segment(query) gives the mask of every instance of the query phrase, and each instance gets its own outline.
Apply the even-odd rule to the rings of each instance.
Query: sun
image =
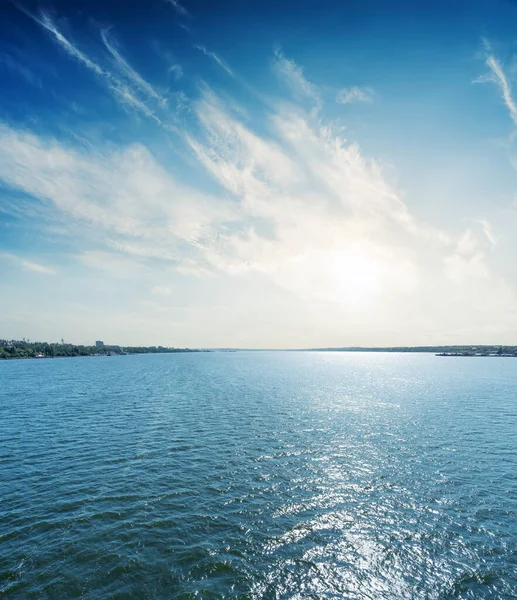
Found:
[[[362,249],[351,248],[344,250],[333,251],[329,254],[327,268],[329,287],[333,296],[350,305],[357,308],[369,303],[379,295],[382,290],[383,276],[383,265],[375,258]]]
[[[390,271],[394,263],[389,254],[383,258],[381,248],[351,243],[346,245],[312,248],[294,256],[279,265],[276,274],[278,283],[300,297],[339,304],[345,310],[349,309],[355,312],[363,312],[372,310],[374,305],[387,290],[391,280]]]

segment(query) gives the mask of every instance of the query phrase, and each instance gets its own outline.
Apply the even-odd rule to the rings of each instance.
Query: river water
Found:
[[[442,358],[426,354],[279,352],[208,353],[9,361],[0,362],[0,598],[92,599],[297,598],[367,600],[517,598],[517,360],[509,358]]]

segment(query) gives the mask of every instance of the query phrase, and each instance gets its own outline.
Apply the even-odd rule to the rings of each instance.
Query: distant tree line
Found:
[[[500,355],[517,355],[517,346],[485,345],[472,346],[468,345],[450,345],[448,346],[425,346],[403,347],[351,347],[329,348],[315,348],[311,351],[356,352],[404,352],[413,353],[417,352],[448,353],[453,353],[469,355],[497,354]]]
[[[0,360],[5,359],[40,358],[63,357],[92,356],[107,356],[131,354],[194,352],[198,351],[185,348],[172,348],[160,346],[142,347],[130,347],[110,346],[106,345],[101,347],[78,345],[62,343],[32,342],[28,340],[4,340],[0,339]]]

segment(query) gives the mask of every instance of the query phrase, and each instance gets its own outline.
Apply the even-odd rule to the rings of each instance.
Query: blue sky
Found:
[[[516,1],[391,2],[269,1],[134,0],[127,2],[6,2],[0,9],[0,337],[93,342],[187,346],[286,347],[468,343],[517,343],[517,159],[516,150],[517,100],[513,90],[517,76]]]

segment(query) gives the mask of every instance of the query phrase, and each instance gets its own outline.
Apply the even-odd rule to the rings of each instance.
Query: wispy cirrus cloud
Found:
[[[71,42],[57,27],[49,14],[43,12],[39,15],[33,14],[24,9],[25,13],[46,30],[66,53],[84,66],[102,81],[107,88],[122,107],[131,109],[152,120],[163,128],[171,132],[176,132],[176,127],[157,114],[156,110],[148,105],[136,92],[135,87],[142,89],[150,96],[157,100],[163,100],[155,91],[123,58],[110,42],[108,36],[104,33],[104,42],[110,53],[124,74],[133,83],[133,87],[125,83],[113,73],[106,69]]]
[[[185,31],[188,35],[192,36],[194,35],[192,29],[185,24],[183,23],[179,23],[179,27]]]
[[[418,282],[419,266],[416,249],[425,243],[448,252],[443,236],[418,221],[411,214],[395,189],[387,183],[377,162],[366,159],[357,145],[346,142],[328,126],[312,122],[307,116],[277,107],[269,116],[271,139],[258,135],[236,118],[213,93],[205,91],[194,107],[203,134],[183,132],[200,165],[220,184],[223,193],[216,198],[184,185],[162,168],[147,149],[138,144],[117,150],[80,148],[0,125],[0,177],[11,186],[52,204],[55,210],[83,228],[84,236],[94,233],[109,248],[140,259],[165,260],[185,271],[202,273],[213,269],[235,275],[253,271],[266,275],[278,284],[298,293],[336,300],[383,293],[388,289],[411,290]],[[288,71],[302,73],[292,63]]]
[[[488,317],[493,309],[492,295],[498,284],[491,271],[489,252],[476,231],[448,235],[417,218],[394,185],[390,183],[378,162],[366,156],[359,145],[342,138],[340,132],[313,111],[322,107],[322,90],[308,80],[300,66],[277,51],[273,70],[287,81],[294,104],[271,103],[261,133],[214,93],[204,89],[191,107],[197,126],[181,128],[182,137],[187,141],[199,180],[209,175],[215,184],[210,193],[202,191],[200,182],[189,186],[166,169],[144,145],[82,147],[5,124],[0,125],[0,177],[6,185],[33,196],[70,225],[69,229],[95,248],[79,255],[82,265],[102,271],[122,269],[130,279],[133,261],[139,273],[148,263],[204,279],[213,274],[229,277],[256,277],[298,300],[332,307],[332,318],[346,314],[369,314],[369,327],[386,323],[403,324],[413,309],[415,322],[433,319],[440,307],[432,300],[436,297],[452,298],[454,316],[460,314],[472,296],[486,301]],[[75,48],[60,41],[65,50],[110,85],[121,80]],[[135,90],[154,100],[110,53]],[[165,275],[158,287],[170,287]]]
[[[0,259],[3,259],[11,261],[27,271],[45,275],[54,275],[58,272],[54,268],[47,266],[41,264],[32,260],[29,260],[24,257],[8,252],[0,252]]]
[[[372,89],[367,87],[360,87],[354,86],[349,88],[344,88],[338,91],[336,98],[336,102],[339,104],[344,104],[355,103],[359,102],[368,103],[373,101],[374,94]]]
[[[479,223],[485,236],[488,240],[490,244],[492,249],[498,244],[498,240],[493,228],[490,222],[486,219],[480,219]]]
[[[114,60],[116,65],[121,73],[131,81],[131,83],[144,93],[148,97],[159,102],[163,106],[167,105],[167,100],[158,93],[151,84],[146,81],[124,58],[117,49],[114,41],[111,37],[108,29],[103,29],[101,32],[101,36],[103,43]]]
[[[157,54],[167,65],[167,71],[168,75],[173,74],[176,81],[178,81],[183,75],[183,68],[175,55],[167,49],[160,43],[156,39],[152,45],[154,49]]]
[[[274,71],[279,78],[286,83],[297,97],[307,98],[313,102],[317,110],[321,108],[323,104],[322,96],[319,88],[307,79],[304,74],[303,68],[290,59],[285,57],[281,50],[277,49],[275,53]]]
[[[177,0],[165,0],[167,4],[170,4],[179,15],[183,16],[187,16],[190,14],[188,10]]]
[[[509,112],[512,121],[517,125],[517,105],[512,94],[512,87],[500,61],[493,52],[490,44],[487,40],[483,40],[483,44],[485,51],[485,63],[489,70],[489,73],[476,79],[475,83],[493,82],[497,85],[501,93],[504,102]]]
[[[405,288],[413,285],[414,267],[401,250],[393,246],[394,233],[402,231],[411,239],[415,226],[405,206],[383,179],[376,166],[367,164],[355,146],[348,146],[325,127],[316,127],[303,117],[283,112],[272,115],[271,122],[277,141],[263,139],[254,134],[207,96],[197,105],[197,114],[206,131],[206,141],[192,139],[191,144],[199,159],[219,182],[240,201],[241,211],[249,217],[248,225],[237,234],[221,236],[217,250],[208,247],[204,257],[215,267],[237,273],[251,269],[266,273],[278,283],[297,293],[352,302],[354,294],[366,294],[386,285],[390,261],[393,274],[391,283]],[[363,238],[373,236],[375,231],[377,242],[366,244]],[[263,233],[258,225],[265,221],[270,225]],[[351,295],[353,279],[360,279]],[[360,270],[366,270],[365,278],[361,280]],[[401,269],[397,274],[395,264]]]
[[[176,63],[169,67],[168,72],[173,74],[177,82],[183,75],[183,69],[181,65]]]
[[[208,51],[204,46],[196,45],[195,48],[200,51],[206,56],[210,58],[220,67],[227,73],[231,76],[234,76],[232,71],[228,64],[218,55],[212,51]]]
[[[9,186],[37,198],[47,205],[47,219],[53,211],[58,222],[65,218],[74,234],[137,257],[165,260],[174,263],[197,252],[200,245],[215,237],[216,227],[234,218],[231,206],[223,201],[216,202],[208,196],[179,182],[159,165],[146,148],[137,144],[118,150],[97,147],[92,151],[0,124],[0,179]]]
[[[238,234],[219,236],[217,248],[207,247],[205,258],[212,267],[237,274],[253,269],[265,274],[278,284],[305,298],[317,296],[353,308],[361,304],[398,297],[410,302],[418,297],[421,304],[436,293],[451,294],[450,282],[469,290],[465,296],[459,287],[454,289],[454,310],[459,309],[473,292],[483,297],[490,295],[489,286],[499,287],[507,298],[515,297],[491,271],[490,251],[495,237],[487,220],[481,221],[481,231],[461,232],[453,237],[416,219],[395,188],[388,183],[379,164],[365,157],[357,144],[347,142],[330,126],[313,120],[300,112],[277,106],[270,115],[269,130],[273,132],[273,140],[258,136],[246,127],[210,95],[205,95],[195,109],[207,135],[204,139],[190,139],[191,146],[204,166],[225,189],[239,199],[241,210],[248,216]],[[283,57],[282,61],[274,66],[295,75],[292,91],[295,97],[320,98],[321,91],[308,81],[295,63]],[[465,248],[467,237],[474,244],[472,249]],[[430,315],[435,309],[428,305]]]

